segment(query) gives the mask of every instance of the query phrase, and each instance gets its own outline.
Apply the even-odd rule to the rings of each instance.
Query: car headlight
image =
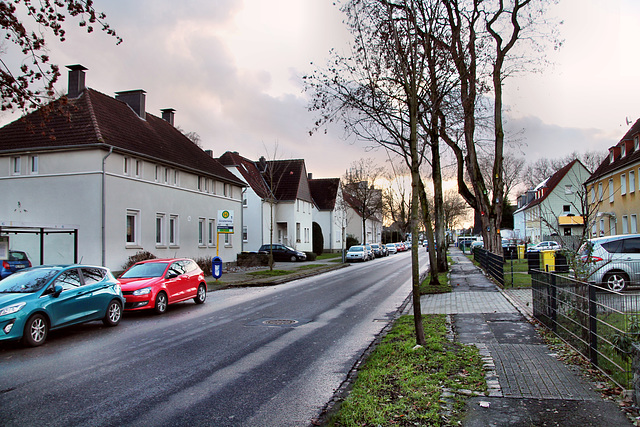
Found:
[[[146,287],[134,291],[133,294],[133,295],[137,295],[136,296],[149,294],[151,291],[151,287]]]
[[[18,303],[10,305],[1,309],[0,310],[0,316],[11,314],[15,313],[22,309],[26,304],[26,302],[20,302],[22,303]]]

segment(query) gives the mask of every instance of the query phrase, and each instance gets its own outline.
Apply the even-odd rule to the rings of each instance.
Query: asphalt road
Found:
[[[107,328],[95,322],[51,333],[45,346],[29,349],[12,344],[0,346],[0,426],[103,426],[126,425],[153,426],[203,425],[212,426],[307,426],[315,419],[366,349],[393,316],[410,293],[410,253],[406,252],[309,278],[271,287],[231,289],[210,293],[205,304],[197,307],[192,301],[174,305],[162,316],[145,313],[127,313],[118,328]]]

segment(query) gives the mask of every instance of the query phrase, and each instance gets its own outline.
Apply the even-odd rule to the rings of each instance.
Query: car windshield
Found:
[[[293,248],[288,246],[284,246],[284,248],[290,251],[297,252],[297,250]]]
[[[9,255],[9,261],[27,261],[28,259],[26,255],[22,252],[10,252]]]
[[[353,247],[349,248],[349,252],[361,252],[363,251],[363,247],[361,246],[351,246]]]
[[[163,276],[165,271],[168,264],[167,262],[153,262],[147,263],[137,264],[133,266],[119,277],[124,279],[128,278],[150,278],[159,277]]]
[[[60,270],[56,268],[37,268],[33,269],[26,269],[15,273],[0,281],[0,293],[33,293],[45,287],[49,282]]]

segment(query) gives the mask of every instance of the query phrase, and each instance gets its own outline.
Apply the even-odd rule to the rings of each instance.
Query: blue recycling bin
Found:
[[[212,259],[212,275],[216,280],[220,278],[222,274],[222,261],[220,257],[217,256]]]

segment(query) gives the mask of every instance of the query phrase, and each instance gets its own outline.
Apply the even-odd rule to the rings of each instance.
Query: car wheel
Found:
[[[48,326],[46,318],[41,314],[34,314],[27,320],[24,331],[23,338],[24,344],[31,347],[35,347],[43,344],[47,338],[48,332]]]
[[[168,302],[166,293],[162,292],[159,292],[156,297],[155,302],[154,310],[156,314],[162,314],[166,312]]]
[[[297,256],[293,255],[290,257],[290,261],[292,262],[296,262],[297,260]]]
[[[195,303],[198,304],[202,304],[205,302],[207,295],[207,289],[206,285],[201,283],[198,288],[197,295],[194,299]]]
[[[114,300],[109,303],[105,317],[103,319],[103,323],[107,326],[113,327],[118,325],[122,317],[122,308],[121,303],[116,300]]]
[[[603,277],[603,281],[608,289],[618,292],[624,290],[629,282],[629,277],[623,272],[619,272],[615,271],[613,272],[609,272]]]

